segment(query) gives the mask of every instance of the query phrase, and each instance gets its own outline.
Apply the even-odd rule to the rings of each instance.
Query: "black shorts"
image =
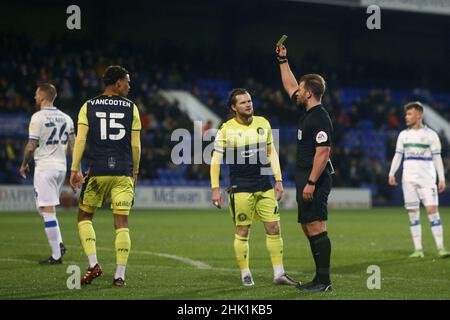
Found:
[[[304,224],[316,221],[326,221],[328,218],[327,204],[328,206],[328,198],[332,185],[332,177],[326,168],[316,183],[312,201],[305,201],[303,198],[303,190],[307,183],[310,174],[310,170],[306,171],[301,171],[296,174],[296,196],[298,207],[298,223]]]

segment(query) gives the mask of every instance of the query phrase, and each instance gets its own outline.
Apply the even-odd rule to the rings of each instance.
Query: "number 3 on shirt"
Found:
[[[108,138],[111,140],[121,140],[125,135],[126,131],[124,125],[121,124],[116,122],[116,119],[123,119],[125,115],[124,113],[110,113],[109,126],[110,129],[119,129],[119,132],[116,134],[111,134],[111,132],[108,136],[107,120],[107,116],[106,112],[96,112],[96,117],[100,118],[100,132],[101,140],[107,140]]]

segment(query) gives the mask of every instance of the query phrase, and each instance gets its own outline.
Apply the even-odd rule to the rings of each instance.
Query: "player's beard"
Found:
[[[253,118],[253,111],[250,114],[238,112],[235,113],[242,119],[249,120],[252,116]]]
[[[298,107],[306,109],[307,105],[307,101],[308,100],[304,99],[300,101],[297,98],[296,102]]]

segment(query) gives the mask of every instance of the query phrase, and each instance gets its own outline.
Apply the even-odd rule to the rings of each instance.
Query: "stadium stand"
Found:
[[[142,138],[141,178],[143,184],[158,185],[205,186],[209,184],[209,167],[205,165],[187,165],[175,166],[170,159],[171,149],[174,144],[169,137],[175,128],[185,128],[192,132],[194,122],[179,109],[176,102],[170,103],[160,94],[163,89],[184,89],[198,97],[204,104],[223,119],[227,119],[226,97],[231,87],[244,87],[249,89],[253,97],[255,113],[270,118],[273,128],[280,130],[280,159],[286,186],[293,186],[295,144],[292,138],[296,136],[297,109],[282,91],[278,82],[262,73],[251,77],[249,72],[259,69],[257,65],[248,67],[249,59],[242,61],[242,72],[237,76],[227,73],[226,66],[214,67],[206,72],[200,68],[194,68],[189,62],[195,63],[196,52],[187,53],[179,63],[158,60],[158,52],[149,52],[142,48],[138,54],[131,55],[126,45],[119,45],[104,52],[93,50],[86,44],[79,44],[79,50],[65,51],[64,39],[60,39],[59,50],[50,52],[46,48],[34,45],[29,39],[3,34],[1,38],[6,50],[1,51],[0,80],[0,115],[4,123],[17,122],[18,130],[0,129],[0,183],[25,183],[16,173],[22,159],[21,151],[26,140],[26,125],[35,108],[33,98],[36,83],[51,81],[60,91],[56,105],[76,119],[78,111],[84,100],[101,92],[101,74],[107,64],[116,63],[123,64],[131,73],[131,98],[139,105],[143,127]],[[449,117],[450,94],[408,90],[389,90],[380,86],[353,87],[346,72],[327,68],[328,90],[324,100],[334,123],[336,140],[333,155],[336,171],[334,183],[337,187],[371,188],[375,203],[383,203],[391,197],[386,181],[389,162],[394,150],[396,136],[403,127],[403,112],[401,105],[407,101],[420,98],[445,117]],[[320,62],[314,57],[306,55],[301,63],[303,69],[313,71]],[[444,140],[444,161],[449,166],[448,143]],[[221,173],[226,178],[226,170]],[[171,46],[170,51],[177,50]]]

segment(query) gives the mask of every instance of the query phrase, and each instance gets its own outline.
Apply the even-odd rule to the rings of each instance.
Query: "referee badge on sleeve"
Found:
[[[302,130],[298,129],[298,133],[297,138],[298,136],[298,140],[302,140]]]
[[[327,141],[328,140],[328,136],[326,132],[322,131],[321,131],[317,133],[316,138],[316,142],[318,143],[322,143]]]

